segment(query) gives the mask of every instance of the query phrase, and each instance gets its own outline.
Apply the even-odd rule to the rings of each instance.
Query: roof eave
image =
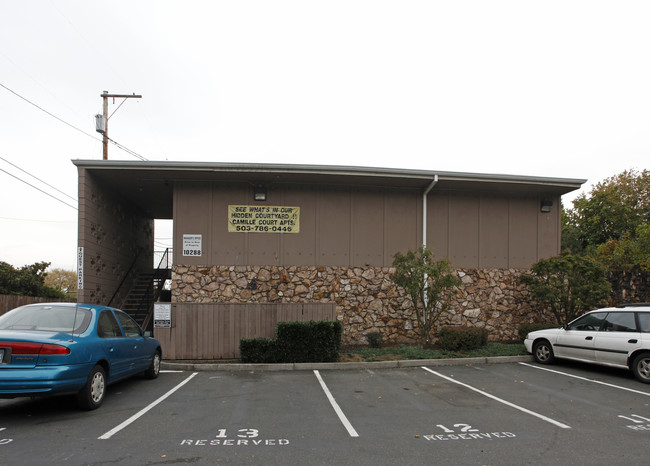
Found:
[[[555,187],[570,191],[580,188],[588,180],[560,178],[512,175],[452,172],[352,166],[340,166],[289,164],[222,163],[208,162],[148,161],[72,160],[75,166],[88,169],[110,170],[114,169],[143,170],[201,171],[250,173],[271,173],[301,175],[346,176],[422,180],[425,187],[437,174],[439,181],[459,181],[463,182],[532,185],[551,187]]]

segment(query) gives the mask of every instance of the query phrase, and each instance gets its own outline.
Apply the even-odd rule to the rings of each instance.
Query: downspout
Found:
[[[431,182],[425,190],[423,194],[423,215],[422,238],[422,244],[425,249],[427,246],[427,198],[429,193],[438,182],[438,175],[436,174]],[[424,279],[424,290],[425,292],[423,297],[425,309],[428,303],[426,290],[428,282],[428,276],[425,272]],[[426,323],[426,313],[424,313],[423,318]]]
[[[426,249],[427,243],[427,197],[429,193],[438,182],[438,175],[436,174],[431,182],[426,189],[423,194],[423,216],[422,239],[422,244]]]

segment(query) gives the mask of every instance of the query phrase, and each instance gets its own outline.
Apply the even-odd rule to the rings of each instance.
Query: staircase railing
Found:
[[[135,256],[135,257],[130,266],[124,275],[120,283],[116,289],[113,295],[109,301],[107,306],[110,306],[117,295],[120,289],[133,269],[137,261],[139,256],[144,248],[139,248]]]
[[[169,269],[171,266],[172,258],[172,254],[173,248],[166,248],[165,251],[154,251],[154,265],[157,258],[160,257],[158,264],[157,269]]]

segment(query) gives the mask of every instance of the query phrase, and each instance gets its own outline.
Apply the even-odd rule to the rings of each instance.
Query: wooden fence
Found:
[[[236,304],[210,303],[173,303],[171,313],[171,328],[154,328],[154,335],[161,343],[164,359],[206,360],[239,358],[239,343],[241,338],[274,337],[276,324],[281,321],[318,321],[327,320],[332,321],[336,319],[335,303],[276,304],[264,303],[250,304],[246,303]]]
[[[65,299],[48,298],[40,297],[25,296],[11,295],[0,295],[0,315],[1,315],[17,307],[22,306],[27,304],[43,302],[55,302],[70,301]]]

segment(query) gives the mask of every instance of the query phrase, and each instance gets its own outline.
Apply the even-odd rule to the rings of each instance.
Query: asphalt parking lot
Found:
[[[110,386],[104,405],[96,411],[80,412],[70,397],[0,400],[0,461],[1,465],[29,464],[257,464],[493,464],[618,464],[647,461],[646,445],[650,435],[650,386],[639,383],[625,371],[571,363],[542,366],[532,363],[516,363],[347,370],[244,371],[165,371],[154,381],[137,378]]]

